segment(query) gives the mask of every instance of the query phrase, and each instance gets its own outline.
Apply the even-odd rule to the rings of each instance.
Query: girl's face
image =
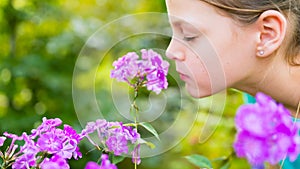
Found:
[[[256,39],[253,35],[253,29],[251,25],[245,26],[239,25],[229,17],[221,13],[211,6],[199,0],[166,0],[170,22],[173,32],[172,39],[167,50],[167,56],[175,61],[176,65],[176,69],[180,75],[181,79],[185,82],[188,92],[194,97],[202,97],[214,94],[228,87],[236,87],[238,88],[246,83],[251,83],[251,74],[252,68],[255,63],[256,45]]]

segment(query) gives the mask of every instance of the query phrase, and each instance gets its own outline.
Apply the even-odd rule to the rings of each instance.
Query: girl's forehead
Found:
[[[170,20],[171,21],[175,23],[185,22],[188,23],[197,23],[211,19],[214,19],[218,14],[214,8],[200,0],[166,0],[167,4],[168,13]]]

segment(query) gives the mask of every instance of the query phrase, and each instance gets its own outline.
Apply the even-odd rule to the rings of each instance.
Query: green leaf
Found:
[[[223,165],[220,169],[229,169],[230,165],[230,162],[229,161]]]
[[[217,162],[221,165],[218,165],[222,167],[219,169],[229,169],[230,165],[230,158],[229,160],[230,156],[228,157],[224,156],[222,157],[216,158],[211,161],[213,162]]]
[[[224,161],[228,160],[228,157],[224,156],[223,157],[219,157],[212,160],[211,161],[213,162]]]
[[[194,154],[195,155],[186,156],[185,158],[190,162],[198,167],[203,168],[208,168],[208,169],[212,168],[212,165],[209,159],[205,157],[200,155]]]
[[[145,144],[152,149],[154,149],[156,147],[153,143],[149,142],[148,142],[145,140],[141,138],[138,140],[139,145],[140,144]]]
[[[160,140],[160,139],[157,132],[150,123],[143,122],[138,124],[143,127],[151,133],[159,140]]]
[[[112,158],[112,162],[113,164],[117,164],[123,161],[125,158],[124,156],[117,156],[113,155]]]

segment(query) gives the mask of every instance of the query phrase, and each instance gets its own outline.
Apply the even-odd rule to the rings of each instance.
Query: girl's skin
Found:
[[[289,26],[284,15],[277,11],[273,10],[268,10],[262,13],[257,21],[248,25],[242,25],[225,14],[219,11],[214,7],[206,3],[199,0],[166,0],[167,7],[171,25],[173,32],[173,36],[167,51],[167,56],[175,61],[177,70],[182,80],[186,83],[186,87],[189,93],[194,97],[199,98],[211,95],[228,88],[235,88],[254,95],[258,92],[262,92],[269,95],[279,102],[283,103],[295,115],[300,99],[300,66],[293,66],[286,62],[280,50],[285,44],[284,39],[288,37]],[[300,58],[299,53],[297,58]]]

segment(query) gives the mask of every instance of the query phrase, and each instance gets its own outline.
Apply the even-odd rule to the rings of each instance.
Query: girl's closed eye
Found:
[[[184,36],[183,39],[185,41],[190,42],[196,39],[198,36]]]

